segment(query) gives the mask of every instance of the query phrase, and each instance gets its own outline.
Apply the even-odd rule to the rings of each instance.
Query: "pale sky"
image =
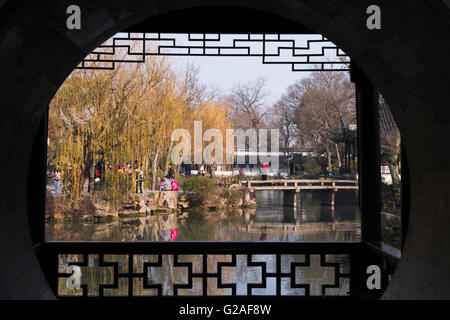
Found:
[[[268,95],[267,103],[271,104],[277,101],[291,84],[298,80],[309,76],[310,72],[293,72],[290,65],[284,65],[262,64],[262,57],[194,57],[178,56],[176,57],[167,57],[168,61],[175,64],[177,69],[182,68],[189,62],[194,64],[199,67],[200,72],[199,77],[202,83],[207,84],[212,84],[221,90],[221,94],[228,95],[235,84],[252,82],[259,77],[266,77],[266,91]]]
[[[262,40],[263,34],[222,34],[165,34],[145,33],[145,41],[140,41],[142,34],[132,32],[129,39],[127,33],[119,33],[114,36],[117,45],[122,46],[115,49],[118,54],[122,49],[125,53],[127,47],[132,47],[132,51],[139,53],[143,50],[147,53],[178,53],[186,54],[189,47],[192,54],[213,54],[221,47],[223,56],[165,56],[175,70],[182,71],[188,62],[192,63],[199,68],[200,73],[199,77],[201,82],[207,85],[211,84],[220,90],[220,94],[224,96],[230,94],[233,87],[239,83],[250,83],[261,77],[266,79],[266,91],[268,107],[279,99],[289,86],[299,80],[309,76],[310,72],[291,71],[291,64],[262,64],[262,56],[226,56],[230,54],[251,54],[255,55],[266,54],[266,61],[278,62],[285,61],[301,63],[306,61],[305,54],[310,55],[310,62],[338,61],[337,53],[333,44],[317,34],[311,35],[279,35],[269,34],[265,35],[264,46]],[[313,56],[322,52],[326,57]],[[112,43],[112,38],[107,41],[108,45]],[[201,50],[206,45],[206,51]],[[134,47],[133,43],[138,45]]]

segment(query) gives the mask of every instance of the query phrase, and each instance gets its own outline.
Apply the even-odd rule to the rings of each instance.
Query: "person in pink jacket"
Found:
[[[60,192],[61,184],[61,180],[62,172],[59,168],[58,166],[53,170],[52,175],[52,177],[54,181],[55,193],[57,196]]]

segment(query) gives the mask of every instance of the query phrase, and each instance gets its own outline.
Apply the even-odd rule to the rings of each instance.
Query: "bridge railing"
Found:
[[[255,188],[259,188],[264,187],[264,189],[270,189],[271,187],[274,189],[358,189],[358,180],[329,179],[277,179],[275,180],[250,180],[240,181],[239,183],[250,188],[254,187]]]

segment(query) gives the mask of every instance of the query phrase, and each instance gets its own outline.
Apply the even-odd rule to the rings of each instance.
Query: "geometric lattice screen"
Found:
[[[345,254],[218,254],[118,254],[114,255],[102,254],[81,254],[77,255],[62,254],[58,255],[58,296],[71,296],[99,297],[108,296],[259,296],[349,296],[350,284],[349,256]],[[81,284],[79,288],[68,289],[68,282],[73,272],[67,272],[71,265],[79,266],[81,271]]]
[[[284,64],[291,65],[291,71],[338,71],[349,70],[349,59],[345,53],[321,35],[317,34],[208,34],[202,33],[198,34],[186,33],[128,33],[117,34],[88,55],[76,68],[81,69],[115,69],[115,62],[122,62],[137,63],[145,61],[145,56],[217,56],[240,57],[261,57],[262,64]]]

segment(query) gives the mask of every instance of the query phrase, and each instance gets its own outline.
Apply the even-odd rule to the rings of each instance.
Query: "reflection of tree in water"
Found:
[[[76,241],[80,240],[87,241],[135,241],[139,240],[154,241],[162,241],[160,231],[170,231],[178,228],[178,220],[176,214],[170,214],[168,215],[152,216],[140,218],[125,218],[109,223],[78,223],[80,222],[49,224],[46,225],[46,239],[57,241]]]
[[[297,219],[305,222],[316,221],[320,221],[321,217],[321,207],[320,202],[319,193],[309,192],[304,192],[300,194],[301,205],[298,209]]]
[[[238,210],[227,212],[218,212],[206,214],[194,212],[189,213],[189,217],[182,223],[179,229],[180,233],[180,240],[189,241],[201,241],[216,240],[223,241],[225,240],[232,241],[237,239],[232,238],[223,239],[220,235],[220,230],[224,228],[229,231],[228,234],[231,237],[234,231],[238,231],[239,229],[248,225],[254,216],[254,209],[252,215],[252,210],[244,210]],[[216,239],[218,235],[221,239]]]
[[[265,205],[260,205],[255,209],[239,209],[231,211],[203,212],[188,211],[181,214],[165,214],[136,218],[123,218],[110,223],[84,223],[46,224],[46,240],[59,241],[171,241],[171,230],[178,230],[177,241],[330,241],[352,241],[360,239],[360,216],[357,204],[344,201],[346,196],[342,190],[336,194],[336,204],[333,209],[328,205],[321,205],[320,192],[302,192],[296,209],[283,206],[282,192],[272,192],[258,191],[258,201]]]
[[[230,213],[226,215],[227,216],[223,219],[222,220],[222,224],[236,226],[241,224],[241,220],[240,217],[241,217],[237,211],[234,211]]]
[[[207,219],[203,214],[199,213],[195,213],[191,212],[186,220],[180,227],[180,240],[189,241],[205,241],[214,239],[214,234],[217,226]]]
[[[221,216],[211,216],[207,218],[217,226],[227,227],[231,229],[238,229],[247,228],[250,223],[255,220],[255,216],[256,210],[254,209],[238,209],[221,214]]]
[[[176,214],[170,214],[168,215],[161,215],[156,217],[153,221],[153,234],[154,240],[159,241],[171,241],[171,231],[178,229],[178,219]]]

